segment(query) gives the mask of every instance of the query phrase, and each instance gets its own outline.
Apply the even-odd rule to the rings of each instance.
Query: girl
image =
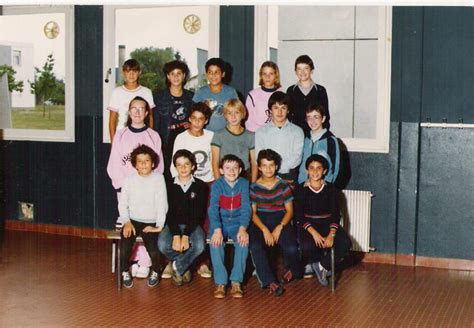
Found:
[[[280,80],[280,75],[278,67],[274,62],[266,61],[261,66],[259,73],[260,79],[259,84],[260,86],[249,92],[246,102],[246,107],[248,111],[248,119],[246,122],[246,128],[250,131],[255,132],[260,127],[269,121],[267,113],[268,107],[268,101],[272,93],[278,90],[282,91]]]
[[[110,141],[112,142],[117,131],[126,127],[126,123],[128,116],[128,109],[130,102],[134,97],[139,96],[145,99],[150,104],[149,119],[149,126],[153,128],[153,118],[150,111],[155,107],[151,90],[139,84],[139,78],[141,74],[141,68],[139,62],[134,59],[128,59],[122,66],[122,75],[124,82],[123,86],[118,86],[113,90],[107,110],[110,112],[109,119],[109,127]]]
[[[163,71],[166,77],[166,82],[167,88],[158,92],[155,96],[156,110],[153,111],[154,119],[154,130],[158,132],[162,140],[165,164],[165,167],[169,167],[171,162],[173,147],[176,136],[184,131],[189,125],[188,117],[194,93],[184,88],[190,74],[189,67],[183,62],[178,60],[174,60],[164,64]],[[165,175],[170,172],[166,171]]]
[[[122,185],[125,178],[136,171],[130,161],[130,153],[139,145],[146,145],[152,149],[160,156],[157,164],[154,168],[155,172],[163,173],[164,168],[161,149],[161,140],[157,132],[148,127],[150,108],[149,104],[144,98],[137,96],[129,104],[127,125],[124,129],[117,131],[113,140],[111,152],[108,163],[107,170],[108,174],[112,181],[113,186],[117,192],[117,198],[120,199],[120,194]],[[134,249],[134,253],[144,254],[139,256],[139,262],[143,264],[143,268],[139,269],[140,273],[136,273],[138,277],[147,277],[151,261],[146,252],[143,246],[139,246]]]
[[[301,276],[297,242],[294,228],[290,223],[293,216],[293,195],[288,185],[276,175],[281,162],[281,155],[270,149],[265,149],[259,152],[257,162],[259,171],[261,175],[256,182],[250,185],[250,198],[253,212],[252,217],[252,224],[249,229],[250,251],[256,270],[257,276],[262,288],[268,288],[273,296],[281,296],[284,291],[271,268],[267,254],[267,248],[278,244],[282,249],[285,272],[280,283],[288,283]]]

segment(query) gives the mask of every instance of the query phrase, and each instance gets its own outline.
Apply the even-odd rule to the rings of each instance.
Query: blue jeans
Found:
[[[218,285],[227,285],[228,281],[241,283],[243,281],[248,253],[248,247],[243,247],[238,244],[237,239],[237,235],[240,225],[232,225],[230,226],[222,226],[222,232],[224,237],[224,241],[221,246],[217,247],[210,245],[210,253],[214,274],[214,282]],[[224,260],[225,248],[226,244],[225,241],[228,236],[234,241],[234,253],[233,264],[230,277],[228,275]],[[212,237],[213,231],[209,231],[209,236]]]
[[[250,249],[251,254],[256,271],[258,279],[262,287],[266,287],[273,282],[277,283],[278,281],[270,265],[267,253],[268,247],[265,242],[263,232],[256,225],[252,224],[249,229]],[[295,278],[301,278],[300,256],[294,227],[289,223],[282,230],[278,240],[278,244],[282,252],[285,272],[290,271]],[[279,224],[285,213],[284,211],[270,213],[262,212],[258,212],[258,215],[263,224],[271,231]]]
[[[178,274],[183,275],[189,268],[197,257],[204,251],[205,245],[205,239],[203,230],[199,226],[190,234],[189,238],[190,248],[184,252],[178,252],[172,249],[172,242],[173,236],[167,224],[160,234],[158,241],[158,247],[161,253],[165,255],[170,260],[176,262],[176,267]],[[182,233],[185,229],[185,225],[178,225]]]

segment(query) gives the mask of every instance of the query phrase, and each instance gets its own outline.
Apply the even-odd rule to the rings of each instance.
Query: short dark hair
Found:
[[[205,67],[206,73],[210,66],[218,66],[222,72],[223,74],[225,71],[225,66],[226,66],[225,62],[222,58],[217,57],[211,58],[206,62]]]
[[[321,116],[325,117],[327,112],[325,108],[322,104],[311,104],[305,108],[305,114],[307,114],[313,111],[314,111],[318,112]]]
[[[305,168],[308,169],[310,164],[313,162],[317,162],[321,164],[325,170],[327,170],[329,165],[327,159],[323,156],[319,154],[314,154],[309,157],[308,158],[305,163]]]
[[[221,159],[220,164],[220,168],[222,169],[225,163],[230,162],[237,162],[239,166],[239,168],[242,168],[243,170],[244,166],[243,162],[238,156],[231,154],[227,154]]]
[[[137,156],[141,154],[145,154],[150,156],[152,163],[153,168],[154,168],[158,165],[159,161],[159,157],[157,153],[151,148],[147,145],[141,144],[133,150],[130,156],[131,156],[131,163],[134,168],[136,165]]]
[[[272,106],[277,103],[281,105],[285,105],[289,108],[287,109],[290,110],[290,100],[289,96],[285,93],[281,91],[275,91],[270,97],[268,103],[268,109],[271,111]]]
[[[145,103],[145,111],[149,113],[145,116],[145,118],[144,122],[146,126],[149,126],[150,114],[150,105],[143,97],[137,96],[130,101],[128,110],[132,109],[131,108],[131,104],[135,101],[141,101]],[[128,115],[126,126],[128,126],[130,125],[132,121],[131,120],[130,115]]]
[[[184,77],[182,85],[184,88],[184,86],[187,82],[190,74],[190,71],[186,63],[182,61],[178,60],[172,60],[174,61],[167,62],[163,67],[163,72],[166,78],[165,79],[166,84],[168,88],[172,85],[166,76],[174,70],[177,69],[181,70],[184,75]]]
[[[122,68],[123,72],[125,70],[132,70],[141,71],[140,63],[135,59],[128,59],[123,63]]]
[[[197,111],[203,114],[206,118],[206,120],[209,120],[212,114],[212,112],[208,105],[206,103],[202,102],[200,102],[193,104],[190,108],[189,112],[189,116],[191,116],[193,112]]]
[[[298,57],[297,58],[295,61],[295,71],[296,69],[298,64],[306,64],[310,66],[311,70],[314,70],[314,64],[312,59],[307,55],[302,55]]]
[[[280,155],[275,151],[271,149],[264,149],[260,151],[259,151],[257,159],[257,165],[259,166],[261,165],[261,161],[264,159],[268,161],[273,161],[277,168],[277,172],[280,167],[280,166],[282,159]]]
[[[194,172],[196,170],[197,166],[195,155],[190,151],[186,149],[180,149],[176,151],[176,152],[173,156],[173,163],[176,168],[176,162],[178,158],[183,157],[187,158],[191,163],[193,167],[194,167],[192,171]]]

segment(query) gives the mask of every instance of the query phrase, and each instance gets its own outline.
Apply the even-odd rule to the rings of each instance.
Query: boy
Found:
[[[311,77],[314,70],[314,64],[311,58],[307,55],[300,55],[295,62],[295,72],[299,82],[287,88],[287,94],[289,95],[291,102],[291,110],[293,114],[291,121],[303,129],[306,135],[309,131],[305,121],[305,110],[309,105],[316,104],[321,104],[326,110],[326,121],[323,127],[329,129],[329,123],[330,117],[329,113],[328,100],[326,89],[321,85],[314,83]]]
[[[190,73],[188,66],[183,62],[178,60],[174,60],[164,64],[163,71],[166,77],[166,88],[156,93],[154,98],[157,109],[153,111],[154,117],[154,128],[160,135],[162,141],[165,163],[165,167],[169,167],[171,162],[173,147],[176,136],[184,131],[189,126],[188,115],[189,110],[192,104],[192,100],[194,93],[184,88]]]
[[[326,111],[322,104],[317,105],[310,105],[305,109],[306,121],[310,130],[309,135],[305,137],[304,141],[302,163],[304,163],[309,156],[313,154],[319,154],[324,156],[328,162],[328,170],[325,176],[325,181],[334,184],[339,172],[340,162],[340,151],[337,138],[327,129],[323,127],[326,120]],[[299,171],[298,183],[304,182],[307,178],[307,173],[305,168],[302,164]]]
[[[177,168],[178,175],[167,186],[168,193],[169,209],[166,222],[166,226],[160,234],[158,245],[160,250],[172,263],[173,272],[172,277],[172,281],[176,286],[180,286],[191,281],[191,273],[189,268],[198,256],[204,251],[205,245],[205,238],[204,233],[200,225],[203,224],[206,214],[208,198],[208,187],[206,183],[201,180],[194,178],[192,174],[196,167],[195,157],[189,150],[181,149],[174,154],[173,159],[174,166]]]
[[[208,106],[203,101],[192,105],[190,109],[189,118],[190,125],[188,129],[177,136],[174,145],[173,154],[180,149],[186,149],[192,152],[196,160],[196,168],[194,171],[193,176],[209,184],[214,181],[212,166],[211,141],[215,133],[203,128],[207,124],[212,113]],[[198,270],[199,275],[204,278],[212,278],[212,272],[208,266],[209,259],[207,253],[204,253],[201,265]],[[176,177],[178,173],[173,163],[171,163],[170,171],[172,176]],[[209,221],[206,219],[204,222],[203,229],[207,235]],[[168,265],[165,269],[164,273],[168,273],[172,274],[171,266]]]
[[[139,79],[141,72],[140,63],[134,59],[128,59],[122,66],[122,73],[124,81],[123,85],[115,88],[112,93],[109,104],[107,108],[109,111],[109,131],[111,144],[113,142],[116,131],[125,127],[127,122],[129,106],[131,100],[138,96],[144,98],[148,103],[150,107],[150,112],[148,115],[149,121],[148,126],[153,129],[153,118],[152,111],[155,106],[151,90],[139,84]]]
[[[241,124],[246,115],[246,110],[244,105],[239,99],[230,99],[225,102],[223,111],[227,124],[225,128],[214,133],[213,139],[211,143],[212,159],[212,165],[215,179],[220,176],[219,167],[219,162],[222,157],[228,154],[233,154],[242,159],[244,163],[243,176],[251,179],[252,182],[256,180],[257,174],[255,154],[255,138],[254,133],[245,129]]]
[[[300,230],[299,238],[299,242],[303,257],[310,263],[321,285],[326,286],[328,285],[327,277],[336,273],[330,272],[331,264],[329,248],[334,247],[336,269],[341,269],[342,262],[345,255],[351,247],[352,243],[349,237],[342,227],[339,226],[340,217],[339,202],[339,194],[335,185],[324,182],[324,177],[327,172],[328,165],[326,159],[320,155],[316,154],[311,156],[306,160],[305,165],[308,175],[308,182],[298,185],[295,190],[295,219]]]
[[[268,288],[271,294],[278,296],[282,295],[284,291],[271,268],[267,252],[269,248],[278,244],[282,251],[285,270],[281,283],[288,283],[301,276],[298,247],[294,228],[291,222],[293,215],[293,195],[288,185],[276,175],[281,162],[281,155],[270,149],[266,149],[259,152],[257,161],[259,170],[261,174],[258,180],[250,185],[250,197],[252,205],[252,224],[249,229],[250,251],[256,270],[257,276],[262,288]]]
[[[277,91],[271,95],[268,104],[268,108],[270,109],[271,121],[256,131],[255,142],[255,150],[257,154],[263,149],[271,149],[277,152],[282,158],[281,167],[280,165],[278,175],[288,183],[292,184],[296,181],[298,174],[297,170],[301,160],[304,138],[304,134],[302,129],[294,124],[288,121],[289,106],[289,99],[287,95],[281,91]]]
[[[239,97],[235,89],[223,83],[223,79],[225,75],[225,62],[220,58],[211,58],[205,63],[206,74],[208,85],[201,87],[195,94],[193,98],[193,102],[206,102],[212,111],[212,113],[207,129],[211,131],[218,131],[225,127],[226,122],[223,116],[223,108],[226,100]]]
[[[133,245],[137,235],[141,235],[143,239],[146,249],[151,259],[152,267],[147,283],[149,287],[154,287],[159,283],[160,261],[160,255],[157,244],[159,232],[161,231],[164,224],[168,206],[165,181],[162,174],[153,172],[154,167],[158,164],[158,155],[149,147],[145,145],[140,145],[131,152],[131,163],[136,168],[137,172],[128,176],[125,180],[122,187],[119,203],[119,212],[120,216],[118,221],[122,226],[121,234],[122,252],[120,255],[120,261],[122,270],[122,282],[124,287],[129,288],[133,287],[133,281],[129,269],[129,259]]]
[[[245,178],[239,177],[242,169],[242,161],[234,155],[230,154],[223,157],[221,161],[220,169],[221,177],[214,182],[211,188],[210,204],[208,210],[210,225],[211,242],[210,249],[211,260],[214,268],[214,279],[216,286],[214,293],[214,297],[220,299],[225,297],[228,280],[230,279],[232,288],[230,293],[233,298],[243,298],[243,293],[241,287],[243,279],[248,251],[248,243],[249,239],[247,229],[250,220],[251,210],[249,200],[249,183]],[[225,245],[224,237],[233,239],[235,249],[232,270],[229,278],[224,263],[224,249]]]
[[[212,167],[211,142],[215,133],[203,128],[207,124],[212,113],[208,106],[202,102],[192,104],[189,114],[189,120],[190,124],[187,130],[178,135],[175,140],[173,150],[173,154],[180,149],[186,149],[192,152],[195,157],[197,167],[193,174],[197,178],[201,179],[205,182],[212,182],[214,179]],[[173,163],[171,163],[170,170],[172,177],[176,177],[178,173]]]

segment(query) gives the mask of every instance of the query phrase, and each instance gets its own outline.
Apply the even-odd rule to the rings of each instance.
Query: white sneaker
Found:
[[[162,273],[161,278],[164,279],[169,279],[171,278],[173,273],[172,262],[169,262]]]
[[[150,272],[150,268],[148,267],[143,266],[139,266],[138,271],[137,269],[136,277],[139,278],[147,278]]]
[[[201,265],[197,272],[202,278],[212,278],[212,272],[208,267],[206,264],[202,264],[204,265]]]
[[[132,277],[136,277],[139,266],[137,263],[135,263],[131,266],[130,270]]]

